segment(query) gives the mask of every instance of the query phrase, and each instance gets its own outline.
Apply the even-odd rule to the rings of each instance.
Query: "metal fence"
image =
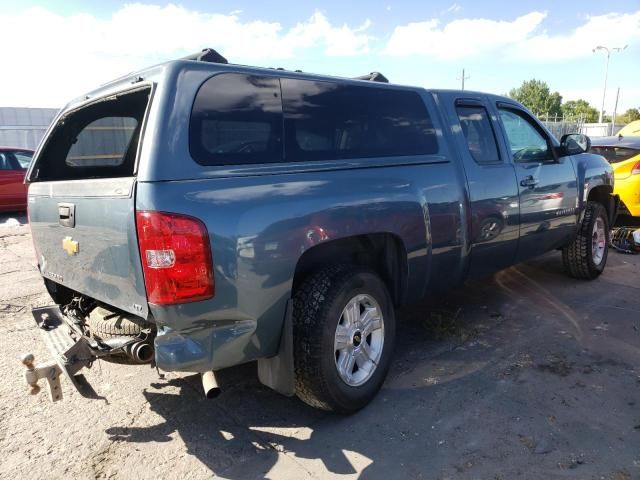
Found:
[[[568,117],[557,115],[553,116],[547,115],[540,115],[539,118],[550,131],[559,139],[562,135],[570,133],[582,133],[591,137],[599,137],[615,135],[624,125],[623,124],[601,123],[585,123],[583,115],[572,117]]]
[[[31,149],[35,149],[38,145],[47,129],[58,111],[57,109],[49,108],[30,108],[0,107],[0,146],[10,146]]]

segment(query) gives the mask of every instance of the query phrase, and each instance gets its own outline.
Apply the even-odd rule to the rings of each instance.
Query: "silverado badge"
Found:
[[[74,241],[71,236],[66,236],[62,241],[62,246],[64,250],[69,254],[67,255],[74,255],[78,253],[79,251],[79,245],[78,241]]]

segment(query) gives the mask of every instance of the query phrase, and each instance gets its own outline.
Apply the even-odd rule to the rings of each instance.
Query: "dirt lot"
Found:
[[[392,371],[381,393],[368,408],[347,418],[312,410],[294,399],[279,396],[257,383],[254,364],[221,372],[224,394],[216,400],[204,400],[198,377],[169,374],[161,380],[152,368],[98,363],[86,375],[104,400],[84,400],[64,382],[65,400],[52,405],[44,394],[28,396],[19,356],[32,351],[40,362],[49,357],[29,312],[31,307],[50,303],[34,265],[29,229],[0,215],[0,332],[2,336],[0,400],[0,478],[210,478],[215,475],[229,479],[300,478],[530,478],[631,479],[640,477],[640,256],[611,253],[605,275],[591,283],[568,279],[562,272],[557,252],[507,270],[484,281],[466,285],[444,298],[399,313],[402,322]]]

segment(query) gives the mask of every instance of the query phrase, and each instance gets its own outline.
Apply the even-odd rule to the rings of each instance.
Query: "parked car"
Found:
[[[118,355],[136,363],[151,362],[164,371],[202,372],[206,394],[218,394],[214,371],[257,360],[259,379],[271,388],[322,409],[349,413],[366,405],[381,387],[391,363],[396,327],[395,308],[558,248],[568,274],[579,279],[594,279],[606,268],[610,225],[617,211],[612,168],[601,156],[588,153],[589,139],[576,133],[557,140],[524,106],[509,98],[468,91],[429,90],[369,80],[349,79],[227,64],[221,56],[207,50],[197,58],[173,61],[121,78],[71,102],[60,112],[39,148],[28,175],[31,228],[40,271],[55,305],[32,311],[57,362],[36,366],[31,355],[24,358],[27,380],[36,391],[37,378],[49,378],[54,399],[62,398],[58,373],[66,373],[85,395],[93,394],[79,372],[97,359]]]
[[[25,210],[27,205],[27,187],[24,182],[25,175],[32,158],[34,151],[25,149],[8,147],[0,147],[0,211],[12,211]]]
[[[616,136],[612,137],[603,137],[594,139],[591,149],[594,153],[601,155],[612,165],[615,179],[615,187],[614,191],[620,198],[621,213],[628,214],[634,216],[640,216],[640,136]]]
[[[640,120],[635,120],[624,126],[617,134],[619,136],[629,137],[632,136],[640,136]]]

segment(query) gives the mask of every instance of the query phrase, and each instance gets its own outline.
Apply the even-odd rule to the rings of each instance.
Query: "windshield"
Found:
[[[15,150],[2,150],[0,153],[0,169],[7,170],[27,169],[31,161],[33,153],[31,151]]]
[[[640,154],[640,149],[636,149],[624,147],[604,146],[591,146],[591,152],[601,155],[610,163],[616,163],[624,161],[630,159],[636,155]]]

